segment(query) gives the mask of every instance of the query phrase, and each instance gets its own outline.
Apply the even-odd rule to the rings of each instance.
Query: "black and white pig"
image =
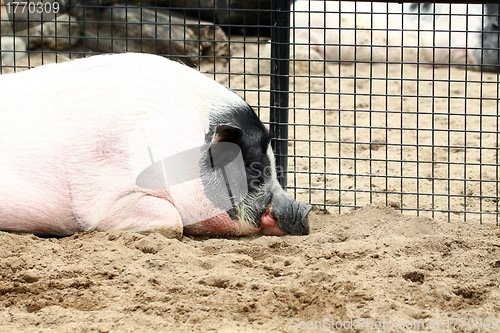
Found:
[[[294,2],[291,17],[291,41],[300,48],[306,47],[324,59],[346,61],[406,62],[439,65],[462,65],[473,64],[472,69],[497,71],[500,64],[500,38],[498,4],[456,4],[406,3],[402,4],[392,3],[337,1],[319,1],[299,0]]]
[[[294,201],[281,187],[277,181],[275,164],[269,134],[252,109],[239,95],[193,69],[159,56],[129,53],[113,55],[103,55],[57,64],[46,65],[20,73],[0,75],[0,230],[28,232],[43,235],[69,235],[79,231],[116,229],[143,232],[159,232],[168,237],[180,237],[183,233],[195,235],[246,235],[256,233],[268,235],[307,234],[309,230],[308,217],[311,206]]]

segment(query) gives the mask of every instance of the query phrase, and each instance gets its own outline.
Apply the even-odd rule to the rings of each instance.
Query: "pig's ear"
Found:
[[[242,137],[242,130],[238,127],[232,125],[228,125],[224,124],[226,125],[218,125],[216,131],[216,132],[212,141],[211,146],[218,142],[225,142],[234,143],[238,145],[238,147],[241,143]]]
[[[240,152],[240,146],[242,138],[242,132],[240,128],[230,125],[218,125],[214,136],[209,148],[209,154],[206,161],[213,167],[222,167],[230,163],[237,157]]]

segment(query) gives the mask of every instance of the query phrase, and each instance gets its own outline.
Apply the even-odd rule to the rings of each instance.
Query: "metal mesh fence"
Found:
[[[387,205],[423,216],[447,219],[465,219],[498,223],[498,22],[498,6],[452,4],[411,4],[324,2],[297,2],[295,8],[293,63],[292,101],[294,109],[294,183],[300,196],[334,207],[357,207],[370,203]],[[301,160],[306,160],[307,167],[301,166]]]
[[[451,220],[471,220],[498,225],[499,59],[498,4],[406,4],[374,2],[298,1],[290,7],[290,1],[169,0],[133,1],[94,0],[83,2],[59,2],[61,10],[48,22],[49,17],[23,16],[13,11],[14,1],[2,2],[0,73],[17,72],[43,64],[111,52],[149,52],[180,60],[237,91],[259,114],[275,135],[287,135],[275,138],[280,170],[287,170],[287,188],[300,201],[309,202],[329,211],[341,212],[372,203],[391,206],[411,214]]]

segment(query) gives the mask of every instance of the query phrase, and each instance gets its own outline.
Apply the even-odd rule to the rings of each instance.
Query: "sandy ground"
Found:
[[[43,239],[30,235],[0,233],[0,332],[128,332],[169,331],[250,332],[263,331],[294,332],[300,327],[329,328],[332,322],[343,321],[348,330],[382,327],[397,333],[405,328],[441,331],[471,331],[483,324],[483,331],[497,332],[500,309],[500,229],[496,225],[498,182],[497,132],[498,76],[459,69],[408,66],[311,64],[318,77],[309,77],[309,64],[296,63],[296,75],[291,77],[291,104],[296,110],[292,117],[290,152],[297,156],[290,159],[290,185],[299,189],[289,191],[302,201],[328,206],[326,215],[318,206],[311,214],[312,233],[307,236],[226,238],[189,238],[170,240],[156,234],[148,235],[117,231],[84,233],[61,239]],[[235,40],[231,46],[232,62],[215,68],[221,72],[240,73],[209,75],[236,90],[254,106],[264,120],[268,118],[269,76],[254,74],[267,72],[266,63],[240,57],[255,57],[260,43],[244,45]],[[201,71],[214,71],[210,64],[202,64]],[[483,212],[483,225],[479,225],[479,211]],[[392,207],[404,209],[403,215]],[[32,58],[30,65],[41,62]]]
[[[461,327],[453,318],[473,318],[469,326],[489,323],[491,332],[499,331],[492,326],[499,320],[500,304],[500,232],[499,228],[467,223],[446,223],[422,217],[410,218],[400,214],[391,208],[368,206],[351,213],[328,215],[312,213],[311,222],[314,227],[309,236],[225,238],[218,239],[185,237],[181,240],[170,240],[156,234],[146,236],[135,233],[114,231],[84,233],[61,239],[41,239],[31,235],[0,234],[0,327],[2,332],[151,332],[158,331],[187,332],[192,331],[247,332],[267,331],[292,332],[309,321],[319,321],[323,329],[328,322],[349,321],[348,329],[352,318],[356,329],[368,327],[359,318],[369,318],[376,325],[429,328],[430,323],[439,323],[439,331],[447,331],[447,325]]]

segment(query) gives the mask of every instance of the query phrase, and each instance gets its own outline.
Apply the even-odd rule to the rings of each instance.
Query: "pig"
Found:
[[[235,92],[191,68],[156,55],[126,53],[111,55],[102,55],[56,64],[50,64],[19,73],[0,75],[0,184],[0,230],[62,236],[89,230],[127,230],[145,233],[158,232],[168,237],[179,238],[184,234],[197,235],[247,235],[259,233],[264,235],[309,234],[308,214],[312,206],[293,200],[278,183],[275,163],[269,133],[250,106]]]
[[[291,16],[291,41],[300,47],[307,46],[312,52],[317,53],[324,59],[346,62],[358,61],[419,63],[437,65],[456,65],[460,66],[471,65],[471,69],[496,71],[500,62],[499,56],[500,34],[498,22],[498,5],[490,4],[481,4],[381,3],[338,1],[314,1],[298,0],[293,5]]]

